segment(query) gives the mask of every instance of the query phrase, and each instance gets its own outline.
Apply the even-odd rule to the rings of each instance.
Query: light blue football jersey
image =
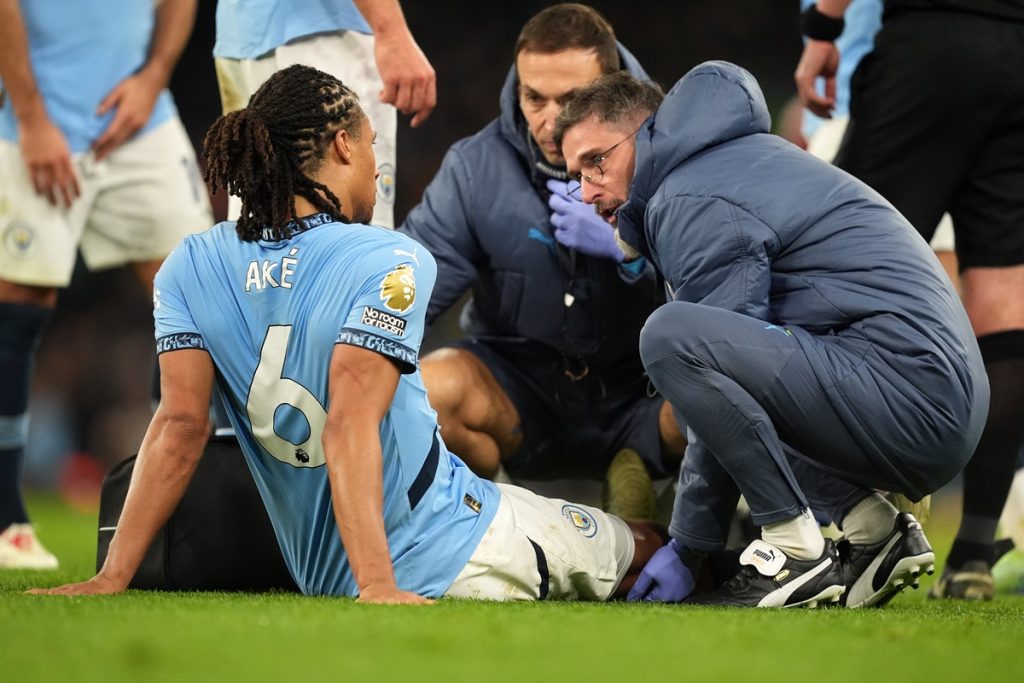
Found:
[[[254,59],[267,54],[273,50],[294,40],[315,34],[351,30],[371,35],[372,29],[351,0],[218,0],[216,12],[216,39],[213,53],[215,57],[235,59]]]
[[[356,595],[357,588],[335,523],[321,437],[328,407],[328,373],[336,343],[359,346],[392,358],[403,371],[392,405],[379,429],[383,454],[384,521],[399,587],[427,596],[440,597],[468,561],[497,510],[499,494],[495,484],[476,477],[443,443],[416,364],[427,306],[436,275],[436,264],[428,251],[410,238],[382,228],[336,223],[325,213],[303,219],[297,232],[287,241],[242,242],[236,235],[234,222],[221,223],[207,232],[187,237],[167,259],[155,279],[154,308],[158,353],[187,348],[205,348],[213,358],[226,408],[267,509],[288,566],[300,589],[307,594]],[[358,394],[342,400],[360,401]]]
[[[843,32],[835,42],[836,46],[840,53],[840,64],[836,76],[836,87],[834,117],[845,117],[849,115],[850,87],[852,76],[863,57],[873,50],[875,36],[881,27],[883,7],[882,0],[853,0],[844,15],[845,25]],[[803,113],[802,130],[805,137],[810,137],[821,124],[823,120],[805,109]],[[815,0],[801,0],[801,10],[815,3]],[[823,93],[823,80],[819,79],[818,90]]]
[[[73,153],[86,151],[106,128],[113,116],[113,112],[98,117],[96,110],[101,102],[118,83],[139,70],[147,61],[154,23],[154,3],[150,0],[19,0],[27,34],[32,70],[50,118],[63,132]],[[170,92],[165,89],[158,98],[149,121],[140,133],[157,126],[177,113]],[[17,141],[17,125],[9,99],[0,109],[0,138]]]

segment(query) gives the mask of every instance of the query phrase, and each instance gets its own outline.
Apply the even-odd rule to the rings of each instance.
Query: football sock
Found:
[[[12,523],[28,523],[28,518],[20,488],[21,464],[28,431],[27,408],[33,358],[51,309],[31,305],[8,303],[0,303],[0,402],[0,532]]]
[[[796,517],[779,523],[766,525],[762,529],[762,539],[780,549],[789,557],[800,560],[812,560],[821,557],[824,550],[824,538],[818,524],[808,510]]]
[[[898,510],[880,494],[875,492],[858,501],[844,516],[841,527],[845,538],[852,544],[865,545],[877,543],[893,532],[895,519],[898,514]]]
[[[982,560],[991,566],[994,558],[993,546],[997,527],[1015,472],[1016,459],[1024,437],[1024,329],[984,335],[978,340],[988,375],[991,391],[989,415],[979,443],[963,474],[963,514],[961,523],[947,562],[952,568],[960,568],[970,560]]]

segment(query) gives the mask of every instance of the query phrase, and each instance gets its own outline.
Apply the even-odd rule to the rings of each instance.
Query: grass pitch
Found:
[[[427,608],[364,606],[351,601],[280,594],[268,595],[130,592],[121,596],[74,598],[21,595],[25,588],[87,578],[92,573],[95,549],[95,515],[75,513],[52,499],[33,499],[32,512],[43,539],[63,562],[59,572],[0,572],[0,681],[176,681],[181,680],[514,681],[745,681],[955,681],[965,683],[1024,680],[1024,597],[1001,596],[990,605],[926,601],[924,591],[906,592],[883,610],[738,610],[618,604],[492,604],[444,601]],[[950,522],[941,515],[926,527],[941,556],[948,546]]]

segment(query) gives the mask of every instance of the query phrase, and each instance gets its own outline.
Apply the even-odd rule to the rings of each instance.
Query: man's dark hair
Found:
[[[549,54],[573,48],[595,50],[602,72],[609,73],[621,69],[617,43],[613,28],[603,16],[591,7],[574,3],[567,3],[548,7],[531,18],[524,26],[516,43],[514,57],[524,50],[544,54]]]
[[[658,85],[652,82],[638,80],[628,73],[620,71],[602,76],[579,90],[570,98],[555,122],[554,140],[560,149],[566,131],[571,127],[592,116],[602,123],[614,123],[648,117],[657,110],[664,98],[664,93]]]
[[[274,74],[254,93],[246,107],[220,117],[211,127],[204,138],[203,147],[208,166],[204,177],[213,193],[219,187],[241,198],[242,207],[236,230],[241,240],[286,239],[292,234],[289,225],[295,218],[294,196],[301,196],[310,201],[318,210],[330,214],[337,220],[345,220],[340,201],[330,189],[309,177],[322,166],[326,151],[338,130],[345,130],[358,138],[364,116],[356,95],[337,78],[308,66],[293,65]]]

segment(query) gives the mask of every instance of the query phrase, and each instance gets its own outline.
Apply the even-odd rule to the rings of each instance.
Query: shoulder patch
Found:
[[[385,275],[380,284],[380,299],[388,310],[400,313],[406,312],[413,304],[415,300],[416,288],[414,272],[412,267],[407,264],[402,264]]]
[[[360,322],[364,325],[375,327],[383,330],[395,336],[404,336],[407,324],[406,320],[376,308],[369,306],[364,306]]]

